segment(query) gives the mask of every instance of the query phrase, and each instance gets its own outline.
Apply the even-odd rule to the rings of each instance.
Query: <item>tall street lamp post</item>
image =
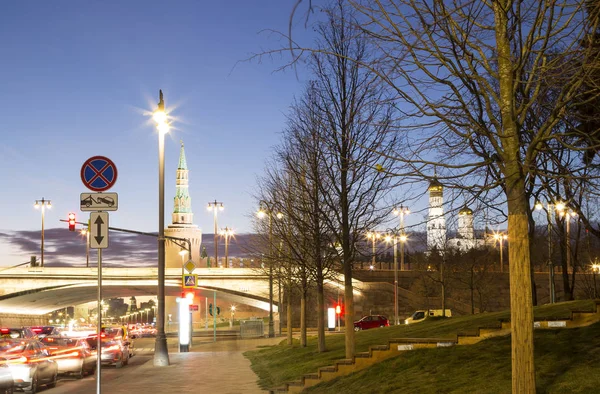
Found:
[[[372,240],[372,260],[371,269],[375,268],[376,262],[376,240],[381,238],[381,234],[377,232],[368,232],[366,236],[370,240]]]
[[[576,217],[577,214],[562,204],[561,205],[557,204],[557,210],[560,216],[565,219],[566,223],[566,240],[565,238],[566,246],[566,252],[567,272],[572,271],[571,266],[571,253],[570,230],[570,219]]]
[[[218,211],[224,210],[224,206],[222,202],[218,202],[215,198],[215,201],[209,202],[207,207],[208,211],[212,211],[214,214],[214,239],[215,261],[215,266],[218,267],[218,242],[217,219],[217,215]]]
[[[600,265],[597,258],[595,258],[594,262],[592,265],[592,271],[594,287],[594,298],[597,299],[598,297],[597,285],[596,280],[596,275],[599,271],[600,273]]]
[[[549,277],[550,299],[550,303],[555,303],[555,294],[554,271],[554,267],[552,259],[552,221],[554,220],[554,216],[555,210],[559,212],[565,210],[565,205],[560,202],[554,204],[547,202],[545,207],[547,213],[548,231],[547,229],[548,237],[548,259]],[[540,210],[544,208],[544,205],[538,201],[535,205],[536,210]]]
[[[34,208],[39,209],[41,206],[41,267],[45,266],[44,265],[44,228],[45,212],[46,206],[49,210],[51,207],[51,200],[46,200],[43,198],[40,200],[35,200]]]
[[[268,217],[268,229],[269,235],[268,239],[269,245],[269,334],[268,334],[271,338],[275,336],[274,328],[273,309],[273,268],[272,237],[272,218],[273,212],[270,204],[263,200],[261,200],[259,210],[257,213],[258,218],[261,219]],[[276,212],[276,219],[281,219],[284,215],[280,212]],[[263,204],[268,208],[265,209],[263,208]]]
[[[155,342],[154,363],[155,366],[169,366],[169,359],[165,329],[165,246],[164,223],[164,135],[169,132],[169,125],[162,90],[159,90],[159,101],[157,110],[154,112],[153,117],[157,125],[159,146],[159,204],[158,255],[158,302],[157,325],[156,323],[157,333]]]
[[[228,249],[229,241],[231,237],[234,233],[233,229],[226,227],[225,228],[221,230],[219,234],[224,237],[225,241],[225,267],[229,269],[228,256]]]
[[[399,326],[398,305],[398,270],[397,251],[397,247],[398,241],[400,241],[401,257],[401,266],[404,267],[404,244],[407,239],[406,235],[402,233],[398,236],[397,234],[392,235],[388,235],[384,238],[386,242],[393,242],[394,262],[394,324]]]
[[[400,221],[400,237],[405,237],[404,226],[404,217],[410,213],[410,210],[406,207],[402,205],[398,208],[394,208],[393,213],[394,215],[399,217]],[[402,241],[401,248],[401,257],[400,270],[403,271],[405,270],[404,263],[404,252],[403,243]]]
[[[494,240],[495,240],[499,243],[500,257],[500,272],[503,272],[503,242],[508,239],[507,235],[503,233],[495,233],[494,236]]]

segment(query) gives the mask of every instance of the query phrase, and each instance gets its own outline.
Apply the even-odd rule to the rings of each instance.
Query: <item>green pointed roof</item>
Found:
[[[184,144],[183,141],[179,141],[181,142],[181,146],[180,153],[178,169],[183,169],[187,170],[187,165],[184,148]]]

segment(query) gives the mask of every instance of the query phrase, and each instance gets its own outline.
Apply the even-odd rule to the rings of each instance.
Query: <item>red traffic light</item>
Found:
[[[341,307],[338,303],[338,305],[336,305],[335,309],[335,313],[339,315],[340,313],[341,315]]]
[[[71,212],[68,215],[68,219],[69,231],[75,231],[76,220],[76,216],[75,213]]]
[[[194,296],[194,292],[186,292],[185,294],[185,298],[187,298],[190,302],[193,301],[195,294]]]

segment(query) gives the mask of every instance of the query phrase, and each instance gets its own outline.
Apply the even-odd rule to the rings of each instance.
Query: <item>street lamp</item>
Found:
[[[548,202],[547,201],[546,206],[548,229],[548,257],[549,277],[550,299],[550,303],[555,303],[555,295],[554,272],[554,268],[552,258],[552,222],[554,219],[554,210],[560,210],[564,209],[564,204],[560,202],[555,204]],[[544,205],[540,201],[536,201],[535,206],[536,210],[540,210],[544,208]]]
[[[170,126],[168,120],[168,116],[165,110],[165,105],[162,90],[159,90],[159,101],[157,109],[154,113],[153,116],[158,131],[159,153],[159,201],[158,258],[158,302],[157,333],[155,343],[154,362],[154,366],[169,366],[169,359],[165,329],[165,246],[164,223],[164,155],[164,137],[169,131]]]
[[[49,210],[51,207],[51,200],[46,200],[43,198],[40,200],[35,200],[34,208],[39,209],[41,206],[41,267],[45,266],[44,265],[44,228],[45,210],[46,206]]]
[[[394,319],[395,325],[399,325],[398,306],[398,273],[397,250],[397,245],[400,240],[401,249],[401,270],[403,270],[404,264],[404,244],[407,240],[407,236],[402,232],[398,237],[396,234],[392,235],[386,235],[385,239],[386,243],[393,242],[394,259]]]
[[[565,207],[564,204],[560,204],[560,209],[557,203],[557,210],[562,218],[566,220],[566,244],[567,274],[571,269],[571,252],[570,231],[570,219],[576,217],[577,213]]]
[[[261,200],[259,204],[259,209],[257,213],[258,218],[261,219],[268,217],[269,245],[269,333],[269,337],[274,337],[275,335],[274,331],[273,308],[273,264],[272,260],[273,256],[272,249],[272,220],[273,212],[270,206],[270,204],[263,200]],[[283,218],[283,214],[281,212],[277,212],[275,215],[277,219]],[[263,209],[263,203],[267,208],[268,209]]]
[[[229,269],[228,258],[228,246],[230,237],[234,235],[234,230],[227,227],[226,227],[219,232],[220,235],[225,237],[225,267]]]
[[[507,234],[501,233],[495,233],[493,237],[495,238],[493,239],[499,243],[500,255],[500,272],[503,272],[503,241],[507,240],[508,238]]]
[[[368,232],[366,236],[370,240],[372,240],[372,261],[371,266],[375,267],[376,263],[376,240],[381,238],[381,234],[377,232]],[[369,268],[372,269],[374,268]]]
[[[217,219],[217,215],[218,211],[224,210],[224,206],[222,202],[218,202],[216,199],[212,202],[209,202],[207,207],[208,211],[212,211],[214,214],[214,238],[215,260],[215,264],[218,268],[218,242]]]
[[[592,267],[592,271],[594,286],[594,298],[598,298],[598,294],[596,280],[596,274],[600,272],[600,265],[598,262],[598,261],[597,257],[596,257],[591,267]]]

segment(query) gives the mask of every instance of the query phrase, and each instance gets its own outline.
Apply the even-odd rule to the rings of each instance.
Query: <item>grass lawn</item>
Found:
[[[311,392],[441,392],[465,392],[498,393],[510,392],[510,337],[486,340],[476,345],[414,351],[402,356],[379,363],[366,370],[313,387]],[[535,342],[538,392],[595,392],[595,387],[600,388],[600,374],[592,372],[597,364],[600,372],[600,336],[596,335],[600,326],[596,324],[587,328],[565,330],[536,331]],[[316,347],[316,338],[310,337],[306,348],[300,348],[297,341],[291,348],[284,340],[278,345],[245,353],[258,377],[261,387],[266,389],[275,387],[285,382],[299,379],[303,374],[316,372],[319,367],[331,365],[333,361],[344,358],[344,335],[327,335],[326,340],[328,352],[318,353]],[[509,312],[498,312],[428,321],[408,326],[398,326],[358,332],[356,336],[356,352],[366,351],[370,345],[386,344],[388,339],[407,337],[421,338],[428,337],[455,337],[457,332],[473,332],[477,327],[496,325],[499,318],[509,318]],[[534,308],[536,319],[569,317],[571,310],[595,310],[595,301],[575,301]]]

